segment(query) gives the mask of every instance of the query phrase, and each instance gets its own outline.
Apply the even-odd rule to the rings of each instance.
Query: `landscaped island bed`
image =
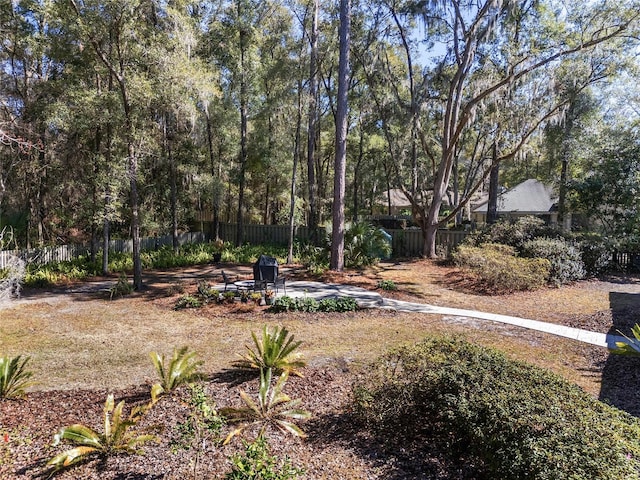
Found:
[[[63,290],[25,292],[24,299],[0,310],[1,353],[31,355],[30,367],[37,382],[24,399],[0,402],[1,455],[0,478],[29,478],[43,470],[36,462],[50,458],[59,451],[48,447],[59,428],[76,422],[101,429],[103,404],[109,392],[128,406],[148,400],[150,384],[156,379],[147,353],[157,351],[169,354],[173,347],[188,345],[204,361],[205,389],[218,407],[240,405],[239,389],[255,394],[256,380],[239,377],[230,367],[263,324],[284,325],[303,343],[300,349],[309,363],[302,378],[290,377],[286,391],[314,416],[301,424],[309,436],[306,441],[272,432],[271,452],[305,469],[307,479],[382,478],[475,478],[473,461],[453,467],[446,459],[446,448],[430,443],[417,448],[388,449],[352,420],[352,384],[366,369],[365,365],[392,347],[406,343],[414,343],[431,334],[444,333],[503,350],[509,355],[553,370],[593,395],[638,415],[638,359],[611,356],[603,349],[514,327],[476,320],[373,310],[342,314],[267,314],[264,308],[248,305],[213,305],[174,312],[173,306],[181,291],[196,290],[195,281],[180,279],[192,270],[149,273],[149,290],[109,302],[101,293],[67,294]],[[413,301],[509,314],[605,332],[619,327],[623,332],[637,321],[635,300],[640,289],[633,278],[583,282],[567,287],[494,297],[474,294],[471,286],[454,270],[424,260],[395,265],[386,263],[366,272],[350,272],[325,279],[375,288],[379,279],[393,279],[400,291],[381,293]],[[63,474],[59,478],[149,479],[190,478],[193,452],[170,448],[175,425],[188,416],[188,390],[184,388],[158,402],[139,425],[156,431],[162,441],[145,445],[145,455],[111,457],[103,467],[93,462]],[[199,468],[204,478],[221,478],[230,468],[229,454],[243,449],[241,440],[235,438],[227,447],[210,447]],[[199,272],[216,282],[216,269],[207,267]]]

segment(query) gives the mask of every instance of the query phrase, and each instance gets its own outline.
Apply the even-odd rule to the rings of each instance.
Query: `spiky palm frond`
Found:
[[[152,435],[136,435],[130,431],[130,427],[136,424],[143,414],[152,404],[137,407],[132,410],[128,418],[123,418],[124,401],[119,402],[115,407],[113,395],[108,395],[103,409],[104,415],[104,432],[101,434],[90,428],[81,424],[75,424],[61,429],[54,437],[53,446],[58,446],[63,440],[78,445],[55,456],[46,463],[51,476],[64,469],[78,464],[94,456],[106,456],[117,453],[125,453],[130,454],[139,453],[138,447],[147,442],[158,439]]]
[[[225,417],[229,423],[239,423],[244,424],[229,433],[224,442],[225,445],[235,436],[242,433],[249,425],[262,424],[261,435],[269,425],[273,425],[282,431],[299,437],[306,438],[306,433],[296,425],[295,421],[309,418],[311,413],[298,407],[300,403],[299,399],[292,400],[283,390],[289,375],[286,371],[280,375],[276,384],[272,387],[272,369],[263,369],[260,373],[260,386],[256,402],[245,391],[239,391],[245,406],[238,408],[230,407],[219,410],[221,414]]]
[[[616,342],[616,349],[612,349],[611,352],[616,354],[636,356],[640,356],[640,324],[635,324],[632,328],[633,339],[619,332],[626,340],[626,342]]]
[[[33,384],[29,380],[32,376],[32,372],[26,371],[25,367],[30,358],[19,355],[12,358],[8,356],[0,357],[0,398],[10,398],[22,396],[26,388]]]
[[[179,349],[174,348],[173,354],[170,360],[167,362],[164,355],[161,355],[155,352],[151,352],[150,356],[161,382],[152,386],[152,399],[155,401],[161,394],[170,392],[179,386],[197,379],[201,376],[197,369],[204,363],[196,359],[196,352],[188,352],[188,347],[185,346]]]
[[[292,354],[302,343],[301,341],[294,341],[295,337],[289,333],[286,327],[269,329],[264,324],[261,339],[258,338],[255,332],[251,332],[255,350],[247,345],[246,348],[248,351],[246,355],[242,355],[242,359],[233,363],[237,368],[262,370],[267,369],[272,369],[278,372],[287,372],[301,377],[302,375],[299,369],[306,366],[306,362],[301,357]]]

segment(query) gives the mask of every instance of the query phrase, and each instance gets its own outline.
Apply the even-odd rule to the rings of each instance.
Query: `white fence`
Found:
[[[40,265],[57,262],[65,261],[69,261],[85,255],[89,255],[91,249],[89,244],[82,244],[80,245],[63,245],[51,247],[45,247],[26,250],[10,250],[0,251],[0,268],[4,268],[7,263],[9,256],[18,256],[23,259],[28,263],[34,263]],[[173,240],[171,235],[157,237],[149,237],[141,239],[141,250],[154,250],[165,245],[172,245]],[[109,251],[115,253],[131,253],[133,250],[133,242],[131,239],[125,240],[118,239],[109,241]],[[202,243],[207,240],[206,235],[201,232],[191,232],[178,235],[178,244],[183,245],[189,243]]]

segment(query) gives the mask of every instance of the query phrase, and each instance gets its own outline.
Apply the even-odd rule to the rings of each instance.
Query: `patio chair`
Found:
[[[277,294],[280,286],[282,287],[284,291],[284,295],[286,295],[287,294],[286,289],[286,278],[283,274],[282,276],[278,275],[275,279],[273,283],[276,292],[276,296]]]
[[[228,285],[234,285],[235,279],[233,279],[227,276],[223,269],[222,271],[222,275],[225,287],[224,288],[225,293],[227,290]]]

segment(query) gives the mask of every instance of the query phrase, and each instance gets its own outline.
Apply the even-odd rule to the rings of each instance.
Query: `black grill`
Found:
[[[275,282],[275,281],[278,276],[278,263],[276,259],[272,257],[264,255],[261,255],[257,261],[253,266],[254,281],[266,281],[271,283]]]

